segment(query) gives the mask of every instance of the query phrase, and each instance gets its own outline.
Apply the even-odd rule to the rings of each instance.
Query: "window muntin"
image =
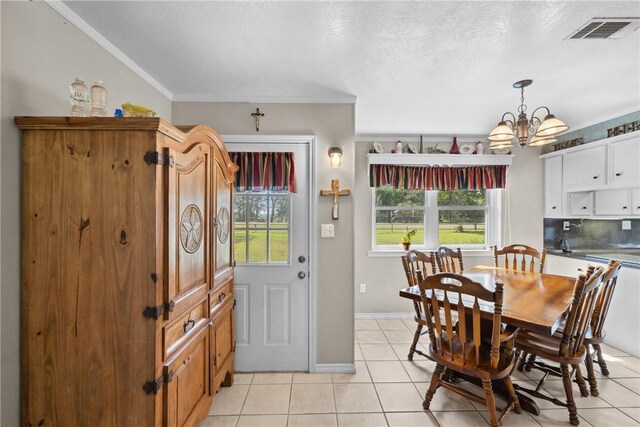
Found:
[[[417,229],[417,234],[412,240],[412,247],[421,249],[434,248],[441,246],[459,246],[463,248],[484,248],[497,243],[497,238],[499,226],[496,222],[499,216],[499,190],[466,190],[444,191],[400,190],[389,188],[374,188],[373,193],[373,211],[372,248],[382,250],[400,249],[403,235],[408,229]]]
[[[290,255],[290,195],[286,192],[270,192],[246,192],[236,193],[234,203],[234,260],[240,264],[289,264]]]

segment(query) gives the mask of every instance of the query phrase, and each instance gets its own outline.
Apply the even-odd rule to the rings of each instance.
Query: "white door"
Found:
[[[564,159],[563,172],[564,184],[565,188],[591,187],[595,185],[601,185],[605,184],[606,154],[607,153],[606,146],[596,146],[598,147],[584,149],[566,154]]]
[[[635,138],[631,140],[612,143],[609,147],[611,160],[610,179],[610,183],[628,183],[632,185],[638,185],[640,177],[640,172],[638,166],[640,163],[640,140]]]
[[[236,192],[234,196],[234,255],[236,263],[234,290],[236,301],[236,344],[235,371],[307,371],[309,367],[309,263],[309,243],[308,144],[258,144],[226,143],[230,152],[294,152],[297,192]]]

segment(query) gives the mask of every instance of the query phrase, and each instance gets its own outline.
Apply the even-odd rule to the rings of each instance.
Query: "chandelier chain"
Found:
[[[518,108],[518,112],[520,113],[524,113],[527,109],[527,107],[524,103],[524,87],[521,87],[521,104]]]

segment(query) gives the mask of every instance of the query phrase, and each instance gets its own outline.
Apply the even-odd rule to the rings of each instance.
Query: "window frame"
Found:
[[[267,196],[267,209],[265,225],[255,229],[266,231],[266,262],[249,262],[249,216],[245,208],[245,227],[238,229],[246,231],[245,252],[245,261],[236,261],[235,254],[236,238],[233,239],[233,247],[232,249],[237,266],[248,267],[256,266],[261,267],[279,267],[292,265],[291,253],[292,245],[291,220],[292,214],[292,208],[291,193],[283,191],[244,191],[242,192],[236,191],[234,195],[234,208],[238,196],[245,197],[245,205],[248,204],[248,197],[255,196]],[[272,228],[270,214],[269,215],[270,201],[273,196],[287,197],[288,201],[288,220],[286,228],[282,227]],[[271,231],[282,231],[287,230],[287,248],[288,260],[281,262],[271,261]],[[241,223],[235,221],[235,210],[233,213],[233,228],[234,234],[236,229],[236,224]]]
[[[371,215],[371,250],[369,254],[374,253],[403,252],[401,242],[394,245],[376,245],[376,215],[378,211],[393,210],[422,210],[425,241],[420,243],[413,242],[410,248],[421,250],[435,250],[439,245],[439,215],[441,210],[480,210],[486,212],[485,230],[486,244],[458,244],[454,246],[465,250],[471,250],[480,251],[487,250],[494,245],[500,246],[501,226],[501,189],[492,189],[486,190],[486,206],[438,206],[437,200],[438,190],[425,190],[425,201],[423,206],[399,207],[388,206],[380,207],[376,206],[376,188],[372,188]]]

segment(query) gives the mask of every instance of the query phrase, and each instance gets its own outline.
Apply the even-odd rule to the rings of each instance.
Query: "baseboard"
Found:
[[[355,313],[355,319],[359,320],[382,319],[413,319],[416,313],[410,312],[405,313]]]
[[[344,363],[346,364],[316,364],[314,370],[313,368],[312,373],[325,374],[329,373],[340,374],[353,374],[356,372],[355,368],[355,364]]]

